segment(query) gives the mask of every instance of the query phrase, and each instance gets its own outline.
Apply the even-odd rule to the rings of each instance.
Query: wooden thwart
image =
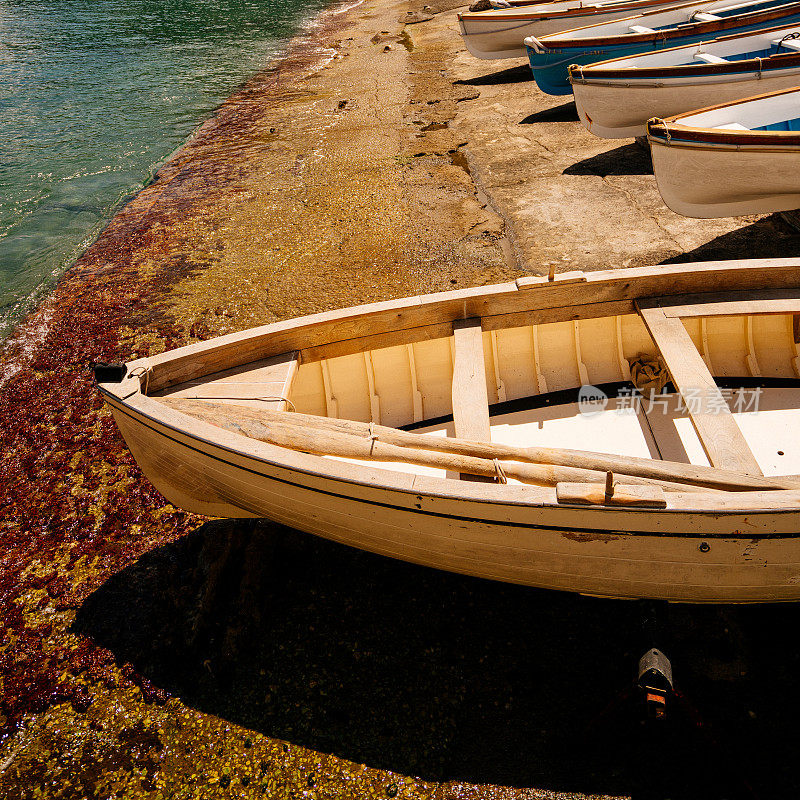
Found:
[[[455,436],[462,439],[487,442],[491,440],[491,434],[485,373],[485,366],[481,322],[478,317],[454,322],[453,327],[454,349],[454,358],[452,384],[452,401]],[[469,474],[462,474],[462,479],[475,480],[476,476]]]
[[[640,304],[639,309],[641,316],[659,351],[675,386],[684,399],[691,420],[710,463],[716,467],[756,475],[762,474],[758,464],[706,365],[680,319],[676,317],[667,317],[660,307]],[[686,399],[693,396],[697,401]]]
[[[200,379],[188,381],[158,392],[154,392],[152,396],[166,396],[190,399],[215,399],[221,401],[245,402],[253,407],[283,410],[287,409],[287,401],[299,364],[299,354],[296,350],[257,361],[245,366],[224,370]]]
[[[452,385],[452,399],[455,433],[456,437],[473,441],[491,441],[490,426],[481,322],[478,317],[452,323],[455,351]]]

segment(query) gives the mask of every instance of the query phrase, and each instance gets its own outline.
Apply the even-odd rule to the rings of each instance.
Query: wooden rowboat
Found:
[[[524,39],[529,36],[542,36],[569,28],[618,19],[640,13],[647,10],[685,4],[685,0],[599,0],[587,4],[581,0],[551,0],[551,2],[536,3],[477,12],[463,12],[458,14],[459,26],[464,43],[470,53],[479,59],[497,59],[526,57]],[[714,4],[714,0],[702,0],[692,4],[694,8],[701,9]]]
[[[632,138],[646,135],[646,121],[655,116],[666,117],[724,102],[730,102],[760,94],[800,86],[800,23],[751,33],[722,37],[713,40],[604,61],[586,66],[574,65],[570,67],[570,80],[579,117],[589,131],[602,138]]]
[[[567,30],[541,37],[529,36],[525,43],[534,78],[539,88],[546,93],[556,95],[570,94],[569,69],[571,64],[584,65],[614,58],[705,41],[726,34],[743,33],[800,22],[800,4],[795,0],[748,0],[744,2],[721,1],[699,10],[692,4],[654,10],[614,21]]]
[[[611,597],[644,597],[696,602],[788,601],[800,599],[800,477],[798,419],[800,400],[800,260],[780,259],[762,262],[724,262],[577,273],[424,296],[313,315],[203,342],[113,368],[97,368],[98,386],[138,464],[169,501],[194,513],[225,517],[264,517],[355,547],[429,566],[504,581]],[[650,394],[658,408],[620,404],[636,385],[662,386],[668,376],[677,389]],[[737,406],[737,399],[759,390],[760,410]]]
[[[792,210],[800,208],[800,89],[795,88],[729,103],[664,119],[650,119],[647,130],[658,189],[667,206],[677,213],[690,217],[709,218]]]

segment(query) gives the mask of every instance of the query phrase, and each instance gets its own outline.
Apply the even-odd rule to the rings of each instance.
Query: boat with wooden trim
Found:
[[[541,37],[529,36],[524,40],[534,78],[540,90],[553,95],[570,94],[569,69],[571,64],[584,65],[614,58],[700,42],[726,34],[741,33],[800,22],[800,4],[795,0],[749,0],[742,2],[722,1],[698,11],[692,4],[664,9],[658,9],[614,21],[567,30]]]
[[[685,4],[685,0],[599,0],[593,3],[585,3],[580,0],[553,0],[546,2],[475,12],[462,12],[458,14],[459,29],[465,45],[472,55],[481,59],[497,59],[526,57],[524,39],[529,36],[542,36],[569,28],[623,18],[651,9]],[[705,0],[691,4],[699,10],[714,4],[714,0]]]
[[[775,27],[754,33],[740,34],[664,50],[650,51],[642,54],[586,65],[572,65],[568,71],[579,119],[589,131],[602,138],[632,138],[646,135],[647,121],[654,116],[666,117],[724,102],[728,102],[800,85],[800,23],[787,26]]]
[[[713,262],[520,278],[516,282],[383,302],[280,322],[95,371],[100,391],[143,473],[170,502],[191,512],[218,517],[263,517],[355,547],[423,565],[497,580],[610,597],[731,603],[800,600],[800,321],[800,260],[776,259],[767,261]],[[758,410],[738,400],[758,396]]]
[[[800,208],[800,87],[736,101],[662,119],[651,119],[646,127],[658,189],[666,205],[677,213],[694,218],[712,218],[795,210]]]

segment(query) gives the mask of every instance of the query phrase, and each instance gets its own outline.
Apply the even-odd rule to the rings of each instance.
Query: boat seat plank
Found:
[[[736,122],[732,122],[712,127],[718,130],[750,130],[745,126]]]
[[[758,464],[706,365],[683,324],[677,317],[667,317],[662,308],[639,303],[640,314],[662,357],[678,392],[685,398],[690,398],[693,394],[703,400],[699,403],[686,401],[687,410],[706,454],[712,466],[758,475],[762,474]]]
[[[800,40],[796,40],[786,39],[782,40],[780,39],[772,40],[772,44],[778,45],[782,48],[790,49],[791,50],[800,51]]]
[[[729,63],[728,59],[723,58],[709,53],[697,52],[694,57],[709,64],[716,64]]]
[[[681,318],[698,317],[779,314],[800,314],[800,292],[796,289],[778,289],[776,290],[759,290],[747,292],[726,292],[710,294],[700,294],[680,295],[669,298],[662,298],[657,302],[667,317],[677,317]]]
[[[153,396],[245,402],[254,407],[281,410],[286,407],[288,396],[299,362],[299,355],[296,350],[286,353],[182,383],[154,393]]]
[[[692,21],[698,21],[709,22],[718,21],[722,19],[720,16],[705,12],[695,12],[692,16]]]
[[[453,323],[454,355],[452,390],[452,399],[455,436],[461,439],[482,442],[491,442],[491,430],[486,381],[482,331],[480,318],[472,318],[465,320],[457,321]],[[474,481],[475,476],[461,476]]]
[[[486,382],[481,322],[479,318],[472,318],[467,320],[455,322],[453,326],[455,351],[452,387],[453,415],[456,437],[472,441],[490,441],[490,423]]]
[[[637,25],[629,25],[629,30],[635,33],[643,34],[648,33],[655,33],[654,29],[645,26]]]

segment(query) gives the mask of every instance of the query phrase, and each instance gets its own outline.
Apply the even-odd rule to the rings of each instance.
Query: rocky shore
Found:
[[[7,342],[0,358],[0,612],[4,634],[0,646],[0,792],[5,798],[242,797],[548,798],[626,794],[647,782],[635,749],[614,748],[607,731],[637,737],[618,722],[578,730],[582,720],[602,718],[609,699],[628,683],[624,659],[636,615],[631,605],[542,593],[443,574],[348,550],[270,524],[201,520],[172,507],[142,478],[92,388],[91,365],[98,360],[124,360],[274,320],[368,301],[506,280],[522,274],[679,261],[793,255],[800,238],[780,217],[710,221],[684,220],[662,206],[644,149],[595,139],[579,125],[573,106],[537,92],[524,62],[476,62],[461,47],[453,1],[369,0],[342,13],[326,15],[320,28],[233,95],[118,216]],[[678,649],[709,652],[683,674],[684,685],[710,687],[721,702],[748,680],[747,631],[762,629],[760,612],[673,611]],[[733,797],[742,783],[735,753],[712,750],[702,763],[685,753],[685,780],[702,789],[709,761],[730,777]],[[768,723],[780,730],[781,705],[768,693],[761,698],[771,717],[723,707],[711,729],[740,724],[754,736]],[[596,662],[597,686],[582,685],[587,651]],[[780,612],[785,629],[797,623],[792,609]],[[723,645],[708,633],[728,627]]]

